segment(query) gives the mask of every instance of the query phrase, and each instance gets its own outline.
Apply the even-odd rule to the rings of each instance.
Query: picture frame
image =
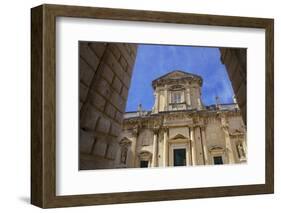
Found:
[[[274,74],[274,19],[242,17],[164,12],[117,9],[45,4],[31,9],[31,203],[42,208],[49,208],[92,205],[157,201],[202,198],[262,194],[274,193]],[[211,187],[188,188],[160,190],[104,193],[71,195],[57,196],[56,190],[56,105],[56,18],[65,17],[95,19],[150,22],[155,23],[162,23],[216,26],[247,28],[256,28],[265,30],[265,81],[266,89],[265,110],[266,114],[265,121],[265,184],[257,184]]]

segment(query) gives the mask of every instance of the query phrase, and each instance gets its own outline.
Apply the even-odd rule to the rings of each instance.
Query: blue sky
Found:
[[[148,110],[152,109],[154,102],[152,83],[153,80],[165,74],[174,70],[179,70],[199,75],[203,78],[202,97],[203,104],[210,105],[215,103],[215,96],[220,96],[220,103],[232,103],[233,90],[224,65],[220,62],[220,53],[218,48],[183,46],[153,45],[139,45],[138,48],[136,60],[134,67],[129,94],[127,102],[126,111],[136,111],[139,104],[142,104],[143,109]]]

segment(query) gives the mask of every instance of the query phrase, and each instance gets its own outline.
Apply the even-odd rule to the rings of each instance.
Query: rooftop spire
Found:
[[[138,110],[139,116],[142,116],[142,106],[141,102],[138,106]]]
[[[215,97],[216,101],[216,108],[219,108],[220,106],[220,100],[219,96],[217,96]]]

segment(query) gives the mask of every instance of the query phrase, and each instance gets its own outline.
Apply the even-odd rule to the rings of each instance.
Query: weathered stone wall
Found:
[[[115,158],[117,151],[118,143],[117,138],[122,129],[121,125],[126,105],[134,63],[136,57],[137,45],[129,44],[86,42],[79,42],[79,74],[80,78],[79,87],[80,118],[79,147],[79,169],[95,169],[112,168],[114,164]]]
[[[247,107],[246,98],[246,73],[247,65],[246,60],[247,62],[246,54],[247,50],[246,49],[236,48],[220,48],[221,56],[221,60],[223,64],[225,64],[234,92],[237,98],[237,101],[241,111],[243,120],[246,125],[246,111]]]

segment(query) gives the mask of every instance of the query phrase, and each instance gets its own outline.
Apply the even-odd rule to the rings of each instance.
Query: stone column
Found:
[[[153,151],[152,155],[153,153],[152,158],[152,167],[157,167],[158,165],[158,131],[159,129],[158,128],[156,129],[157,128],[153,129],[153,134],[154,132],[153,139],[153,150],[152,153]]]
[[[235,163],[233,150],[232,149],[231,142],[228,129],[228,126],[224,125],[223,127],[222,125],[222,129],[224,133],[225,137],[226,148],[226,152],[228,157],[229,162],[227,163],[231,164]]]
[[[201,100],[200,98],[197,98],[198,110],[201,110],[202,109],[202,105]]]
[[[246,138],[246,134],[243,138],[243,142],[242,142],[244,150],[246,157],[247,159],[247,149]]]
[[[202,125],[201,130],[202,141],[203,147],[203,151],[205,163],[207,165],[209,164],[209,160],[208,151],[206,137],[205,132],[205,128],[207,127],[203,126]]]
[[[168,89],[166,85],[165,88],[164,92],[165,102],[164,111],[168,111],[169,109],[169,104]]]
[[[190,91],[190,90],[188,87],[186,90],[187,95],[186,93],[186,97],[187,101],[186,99],[187,106],[187,109],[190,108],[191,104]]]
[[[190,129],[190,133],[191,147],[192,163],[192,165],[197,165],[197,158],[196,151],[194,133],[194,127],[191,127]]]
[[[163,167],[167,167],[168,165],[168,135],[167,137],[168,132],[168,128],[164,128],[163,131],[164,129],[164,135],[163,150]]]

